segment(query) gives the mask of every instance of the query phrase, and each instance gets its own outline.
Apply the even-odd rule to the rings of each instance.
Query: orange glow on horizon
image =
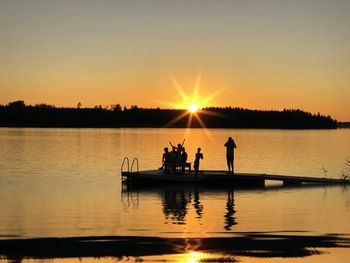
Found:
[[[188,109],[189,112],[194,113],[198,111],[200,109],[204,107],[208,107],[213,98],[217,97],[218,95],[222,93],[224,89],[215,90],[215,91],[208,96],[206,97],[202,97],[199,95],[199,91],[202,77],[200,72],[199,72],[196,78],[195,83],[193,87],[193,92],[191,96],[186,94],[184,87],[182,86],[174,76],[170,76],[174,86],[182,99],[182,101],[176,103],[166,102],[167,105],[178,109]]]

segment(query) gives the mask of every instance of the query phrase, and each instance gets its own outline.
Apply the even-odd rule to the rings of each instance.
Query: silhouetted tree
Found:
[[[53,105],[51,105],[43,103],[38,103],[40,104],[37,104],[33,107],[42,108],[55,108],[55,106]]]
[[[111,107],[112,110],[115,111],[121,111],[122,109],[121,105],[119,104],[112,104]]]
[[[24,108],[25,106],[25,104],[23,100],[17,100],[19,101],[9,102],[8,106],[11,108]]]
[[[162,109],[156,108],[150,109],[140,108],[136,105],[132,105],[129,109],[118,104],[108,108],[104,108],[100,105],[90,108],[81,108],[81,103],[77,105],[77,108],[57,108],[53,105],[48,105],[43,103],[32,106],[26,106],[23,100],[11,102],[5,106],[0,106],[0,126],[22,126],[45,127],[186,127],[188,123],[190,116],[186,110]],[[318,114],[313,114],[297,109],[285,109],[282,111],[266,111],[227,107],[210,107],[204,109],[198,113],[200,117],[207,127],[224,128],[280,128],[284,129],[337,128],[338,122],[329,116]],[[193,117],[191,127],[201,127],[201,123]],[[185,116],[181,119],[177,118],[181,115]],[[170,121],[178,119],[175,123]]]

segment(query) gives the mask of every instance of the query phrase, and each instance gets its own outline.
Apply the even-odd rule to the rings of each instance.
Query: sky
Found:
[[[163,108],[186,107],[181,91],[191,100],[193,92],[197,89],[197,103],[201,106],[228,106],[267,110],[298,109],[332,116],[339,121],[350,121],[350,15],[350,0],[325,0],[196,0],[178,1],[160,0],[134,1],[102,0],[96,1],[84,0],[0,0],[0,105],[20,99],[29,104],[45,103],[54,105],[75,107],[79,101],[85,107],[102,106],[119,103],[124,106],[157,107]]]

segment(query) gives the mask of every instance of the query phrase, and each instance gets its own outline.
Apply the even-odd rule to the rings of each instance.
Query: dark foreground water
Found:
[[[350,233],[350,188],[341,186],[328,186],[285,188],[277,184],[269,184],[263,189],[239,189],[170,185],[159,187],[126,188],[121,185],[120,166],[124,156],[140,159],[140,169],[152,169],[160,167],[162,147],[184,141],[191,163],[196,149],[200,145],[204,154],[202,169],[225,169],[225,150],[223,145],[228,136],[233,136],[238,146],[236,153],[236,171],[241,172],[252,172],[336,178],[350,173],[346,162],[350,157],[350,129],[312,131],[201,129],[20,129],[0,128],[0,240],[0,253],[4,261],[10,258],[30,262],[42,259],[52,262],[132,260],[190,262],[210,261],[277,262],[347,262],[350,255],[349,243]]]

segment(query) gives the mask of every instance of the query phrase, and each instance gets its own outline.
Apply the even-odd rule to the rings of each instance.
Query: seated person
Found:
[[[171,165],[171,157],[172,157],[170,152],[169,151],[167,146],[166,148],[165,146],[164,151],[162,158],[162,167],[160,168],[164,169],[164,173],[169,173]]]
[[[173,145],[172,150],[170,153],[171,167],[172,173],[175,173],[176,171],[176,165],[177,167],[180,163],[180,158],[179,160],[178,155],[176,147],[174,147]]]
[[[186,165],[188,167],[189,167],[190,172],[191,171],[191,167],[189,163],[187,163],[187,160],[188,156],[185,150],[185,147],[182,147],[182,151],[180,161],[182,169],[182,172],[186,171],[185,170]]]

